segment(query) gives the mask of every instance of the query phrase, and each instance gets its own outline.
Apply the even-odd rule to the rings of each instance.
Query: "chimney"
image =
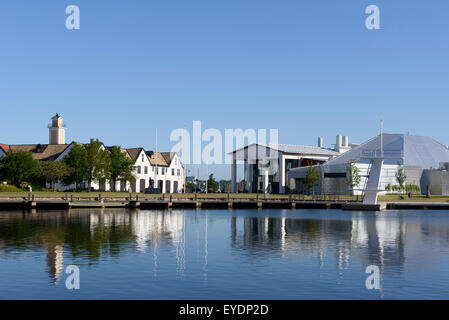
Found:
[[[337,135],[336,140],[336,148],[339,149],[342,147],[342,137],[341,135]]]
[[[320,137],[318,139],[318,146],[319,148],[323,148],[323,139],[324,138]]]

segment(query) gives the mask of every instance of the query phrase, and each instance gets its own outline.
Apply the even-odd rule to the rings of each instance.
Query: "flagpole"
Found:
[[[383,158],[383,118],[381,115],[381,128],[380,133],[381,149],[381,155]]]
[[[156,136],[155,155],[156,163],[155,178],[156,188],[160,187],[159,186],[157,178],[158,172],[158,159],[157,155],[158,149],[158,130],[156,127]],[[160,191],[162,192],[162,187]]]

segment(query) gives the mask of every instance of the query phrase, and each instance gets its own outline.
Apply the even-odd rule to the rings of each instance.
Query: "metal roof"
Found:
[[[441,162],[449,162],[449,151],[446,147],[430,137],[409,135],[410,134],[388,134],[386,133],[382,135],[383,141],[383,148],[384,154],[395,154],[401,156],[392,157],[384,162],[387,164],[395,164],[399,162],[405,166],[412,166],[428,168],[439,168]],[[381,139],[379,135],[337,157],[325,163],[326,166],[330,165],[347,164],[351,159],[359,163],[367,163],[370,161],[363,155],[371,153],[380,153]]]
[[[320,155],[327,156],[337,156],[341,153],[329,149],[311,146],[294,145],[280,144],[269,146],[271,145],[255,144],[250,145],[236,150],[231,153],[231,154],[256,145],[273,149],[279,151],[283,153],[294,154]]]

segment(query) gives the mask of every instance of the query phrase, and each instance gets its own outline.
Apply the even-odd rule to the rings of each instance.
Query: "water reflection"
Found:
[[[54,284],[58,283],[64,266],[64,257],[90,264],[96,264],[108,257],[119,258],[122,253],[131,250],[144,253],[152,252],[155,276],[159,269],[158,253],[161,248],[171,248],[176,262],[176,274],[185,275],[188,251],[191,256],[201,256],[203,277],[207,281],[209,253],[219,243],[230,241],[231,254],[251,259],[263,260],[270,256],[286,256],[297,255],[313,257],[322,269],[330,260],[339,270],[348,269],[355,258],[362,265],[376,264],[383,270],[391,269],[401,273],[408,257],[413,257],[415,245],[424,242],[437,243],[445,248],[449,247],[449,230],[447,218],[430,218],[426,216],[407,216],[400,213],[390,214],[336,213],[302,214],[298,211],[279,211],[275,216],[253,217],[261,212],[240,214],[236,211],[197,211],[130,211],[125,209],[91,210],[82,209],[59,212],[40,212],[34,213],[0,212],[0,260],[21,252],[41,250],[46,255],[47,271]],[[221,230],[229,235],[229,240],[215,235]],[[209,239],[214,239],[214,247],[210,248]],[[426,259],[426,253],[420,253],[420,259]]]
[[[231,236],[232,246],[244,255],[276,254],[283,251],[314,254],[318,259],[320,267],[323,267],[325,253],[334,250],[335,260],[339,269],[347,269],[352,255],[367,265],[373,264],[384,267],[385,266],[402,267],[405,261],[404,244],[407,225],[404,219],[378,214],[359,214],[355,213],[347,219],[304,218],[300,219],[286,218],[273,218],[267,217],[261,218],[243,217],[242,233],[238,233],[237,217],[231,217]],[[417,225],[412,223],[410,232],[412,237]]]

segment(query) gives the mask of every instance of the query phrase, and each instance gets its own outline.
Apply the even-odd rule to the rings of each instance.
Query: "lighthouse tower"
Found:
[[[66,144],[65,143],[65,127],[62,122],[62,118],[57,112],[56,115],[50,119],[52,120],[51,125],[48,126],[49,130],[49,144],[54,145]]]

